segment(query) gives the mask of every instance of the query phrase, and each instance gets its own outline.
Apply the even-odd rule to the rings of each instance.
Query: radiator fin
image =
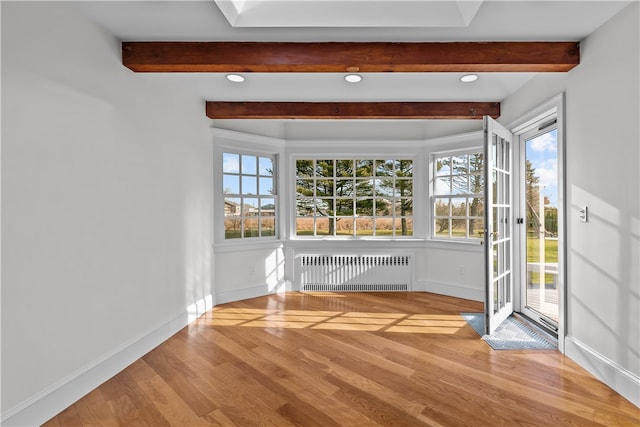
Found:
[[[410,255],[303,255],[298,258],[301,270],[300,283],[300,291],[307,292],[389,292],[410,291],[412,264]]]

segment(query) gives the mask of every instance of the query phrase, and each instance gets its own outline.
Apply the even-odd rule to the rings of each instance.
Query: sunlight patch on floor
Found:
[[[377,331],[397,333],[413,333],[451,335],[455,334],[466,325],[466,321],[459,315],[390,313],[384,312],[351,312],[329,311],[299,310],[266,309],[222,308],[215,308],[197,321],[199,325],[220,326],[236,326],[260,328],[293,329],[337,330],[370,331]]]

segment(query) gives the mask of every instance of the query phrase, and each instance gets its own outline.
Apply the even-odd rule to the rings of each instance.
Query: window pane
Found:
[[[365,196],[373,196],[373,192],[374,182],[372,179],[360,179],[356,181],[356,195],[360,197]]]
[[[413,236],[413,222],[411,218],[399,218],[395,220],[395,236]]]
[[[296,216],[304,216],[313,215],[315,209],[315,205],[312,198],[300,198],[296,200]]]
[[[353,177],[353,171],[354,171],[353,167],[354,161],[352,160],[336,160],[336,177]]]
[[[333,216],[335,211],[334,203],[333,199],[316,199],[316,209],[315,214],[318,216]]]
[[[273,191],[273,178],[265,178],[261,177],[260,179],[259,177],[259,194],[261,195],[265,195],[274,194]]]
[[[352,236],[354,233],[354,217],[343,217],[341,218],[336,218],[336,235],[347,235]]]
[[[467,216],[467,209],[466,198],[452,198],[451,201],[451,214],[454,218],[455,217]]]
[[[493,205],[498,203],[497,196],[498,195],[497,191],[498,185],[498,181],[497,172],[493,170],[492,175],[492,183],[491,181],[492,189],[492,201]]]
[[[484,180],[482,175],[481,175],[475,174],[477,175],[471,175],[469,178],[469,193],[472,194],[483,194],[484,192]]]
[[[225,233],[225,238],[230,239],[241,238],[241,230],[242,222],[240,217],[225,217],[224,223]]]
[[[314,221],[312,217],[300,217],[296,219],[296,235],[301,236],[306,236],[313,235]]]
[[[392,160],[376,160],[375,162],[376,168],[375,172],[376,176],[391,176],[393,175],[393,171],[394,161]]]
[[[259,174],[263,176],[273,176],[274,167],[273,166],[273,162],[271,158],[261,157],[259,159]]]
[[[239,181],[239,175],[223,175],[223,194],[240,194]]]
[[[357,160],[356,163],[356,176],[359,177],[365,177],[372,176],[373,174],[373,160]]]
[[[336,199],[336,215],[340,216],[353,215],[353,199]]]
[[[478,197],[476,198],[469,199],[469,216],[476,217],[483,217],[484,215],[484,199]]]
[[[296,176],[299,177],[312,177],[314,169],[313,168],[313,160],[297,160],[296,163]]]
[[[260,204],[260,215],[263,216],[275,216],[275,200],[271,198],[262,198]]]
[[[435,235],[438,237],[449,237],[450,221],[450,219],[446,218],[442,218],[444,219],[436,219],[435,224]]]
[[[412,180],[408,179],[396,179],[395,184],[395,195],[403,197],[410,196],[412,195]]]
[[[395,177],[413,177],[413,160],[397,160],[395,163]]]
[[[241,198],[224,198],[224,213],[225,217],[228,216],[237,216],[241,215]]]
[[[333,177],[333,160],[320,160],[316,161],[316,175],[320,177]]]
[[[296,179],[296,192],[298,195],[309,196],[313,196],[315,187],[314,180],[310,179]]]
[[[351,196],[354,192],[354,183],[353,179],[337,179],[336,182],[335,196]]]
[[[259,203],[257,198],[244,198],[243,201],[242,210],[243,208],[243,214],[245,217],[250,216],[256,216],[258,215],[259,207],[258,209]]]
[[[484,238],[484,220],[479,218],[471,218],[469,221],[469,237],[482,238]]]
[[[244,236],[245,238],[252,237],[259,237],[259,223],[257,218],[248,218],[244,220],[244,230],[243,228]]]
[[[467,237],[466,220],[464,219],[452,219],[451,223],[452,229],[451,228],[452,237]]]
[[[393,236],[393,227],[394,225],[393,218],[389,217],[376,217],[375,222],[376,236]]]
[[[378,216],[387,216],[391,214],[392,203],[387,199],[376,199],[375,204],[375,215]]]
[[[265,237],[268,236],[275,236],[275,218],[271,217],[267,217],[269,218],[261,218],[260,221],[260,230],[261,236]]]
[[[459,174],[468,174],[468,159],[467,155],[461,155],[459,156],[455,156],[451,157],[452,174],[456,175]]]
[[[372,236],[374,228],[374,222],[372,218],[356,218],[356,236]]]
[[[257,195],[257,177],[255,176],[244,176],[243,174],[241,183],[242,185],[241,190],[242,194],[246,194]]]
[[[444,195],[451,194],[451,178],[449,177],[439,177],[435,179],[435,189],[434,193],[437,195]]]
[[[242,155],[242,173],[245,174],[257,175],[257,157],[248,155]]]
[[[452,176],[452,183],[451,194],[469,194],[468,179],[468,175],[461,175],[459,176]]]
[[[316,235],[333,235],[334,223],[334,218],[316,218]]]
[[[435,160],[436,174],[437,176],[450,175],[451,173],[451,158],[449,157],[441,157],[443,158],[438,158]]]
[[[484,169],[484,157],[483,153],[474,153],[469,155],[469,173],[477,173],[481,174]]]
[[[228,153],[223,153],[223,173],[239,173],[239,158],[240,158],[238,154]]]
[[[437,199],[435,206],[435,212],[436,216],[449,216],[450,214],[450,207],[449,200],[447,199]]]
[[[394,204],[395,206],[395,216],[412,216],[412,199],[406,198],[396,199]]]
[[[316,191],[316,195],[319,196],[333,196],[334,192],[334,187],[333,189],[334,181],[332,180],[327,180],[321,179],[323,180],[317,180],[316,185],[315,183]]]
[[[356,215],[363,215],[372,216],[373,214],[373,199],[367,199],[369,198],[365,199],[358,199],[356,202]]]
[[[387,196],[391,197],[394,193],[394,183],[393,179],[389,178],[390,179],[375,179],[374,183],[376,195],[381,196]]]

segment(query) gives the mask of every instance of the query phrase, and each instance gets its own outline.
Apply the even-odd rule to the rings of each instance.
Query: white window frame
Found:
[[[372,140],[366,142],[366,152],[363,151],[363,140],[324,140],[287,140],[286,156],[287,156],[286,178],[282,183],[289,189],[281,197],[282,203],[286,203],[287,209],[287,240],[294,245],[314,245],[324,241],[329,246],[334,241],[348,241],[357,246],[374,244],[372,242],[386,242],[391,241],[408,243],[412,242],[424,242],[428,234],[426,229],[428,225],[424,215],[429,209],[428,202],[425,198],[427,193],[428,171],[425,140]],[[295,224],[296,212],[296,160],[313,159],[360,159],[364,158],[385,159],[395,158],[413,160],[413,236],[381,236],[377,237],[365,236],[338,236],[334,237],[326,236],[296,236]],[[287,197],[286,202],[282,197]]]
[[[452,245],[456,244],[465,246],[478,245],[478,249],[483,238],[469,238],[436,236],[435,221],[435,184],[436,164],[435,159],[443,156],[470,153],[483,153],[483,147],[484,135],[482,131],[476,131],[431,140],[428,149],[427,157],[428,165],[428,176],[425,178],[428,183],[428,197],[425,203],[428,204],[427,227],[427,239],[435,244]],[[482,192],[479,197],[484,197]]]
[[[329,154],[321,155],[295,156],[291,162],[293,181],[292,200],[293,204],[292,219],[292,237],[299,239],[373,239],[377,240],[390,239],[411,239],[415,237],[415,208],[416,194],[415,190],[416,180],[415,172],[416,168],[417,153],[401,156],[387,153],[376,155],[333,155]],[[352,208],[353,212],[351,216],[332,215],[330,219],[346,219],[350,218],[353,222],[353,234],[337,234],[337,223],[334,229],[334,235],[322,234],[315,234],[317,215],[311,215],[314,224],[313,235],[297,235],[297,204],[298,200],[297,191],[297,162],[301,160],[307,160],[315,162],[321,160],[327,160],[338,161],[342,160],[355,161],[369,161],[390,160],[394,161],[410,160],[412,164],[411,189],[411,196],[401,198],[392,195],[393,199],[411,199],[412,207],[411,217],[404,216],[412,222],[412,235],[404,235],[396,233],[396,220],[404,218],[396,214],[394,208],[392,215],[377,215],[374,210],[371,215],[366,215],[365,218],[371,218],[374,224],[377,217],[391,218],[393,222],[393,235],[356,235],[357,207],[358,194],[354,194],[347,198],[352,201]],[[331,181],[335,184],[341,179],[365,180],[366,178],[375,179],[375,163],[371,177],[355,177],[355,167],[353,177],[336,177],[335,165],[333,176],[324,178]],[[339,199],[345,199],[338,196],[334,188],[333,194],[329,196],[308,196],[312,199],[324,199],[330,201],[336,206]],[[377,197],[375,190],[371,197],[374,201],[381,197]],[[392,178],[395,183],[397,178],[394,174]],[[306,179],[315,180],[314,176]],[[373,231],[375,234],[375,225]]]
[[[260,239],[277,238],[278,229],[277,218],[279,214],[277,207],[278,203],[277,182],[277,156],[274,154],[263,154],[249,153],[244,150],[235,150],[225,149],[222,154],[223,158],[223,169],[222,173],[223,181],[223,195],[225,206],[224,213],[225,235],[225,240],[246,239]],[[227,237],[226,222],[229,220],[236,220],[240,220],[239,236],[232,238]],[[238,156],[238,171],[224,171],[224,157],[228,154],[234,156]],[[225,193],[224,180],[226,176],[233,177],[237,177],[239,191],[236,193]],[[270,159],[273,169],[271,175],[264,175],[260,174],[259,159]],[[226,211],[227,199],[239,199],[240,203],[234,215],[227,216]],[[245,176],[251,178],[256,182],[256,193],[249,193],[243,189],[244,181]],[[257,220],[257,229],[258,235],[245,235],[246,228],[245,223],[250,220]],[[262,219],[267,218],[273,219],[273,234],[263,235]],[[273,216],[263,215],[262,208],[263,205],[262,200],[272,200],[274,207]],[[257,200],[257,215],[251,215],[251,212],[247,212],[248,203],[243,202],[249,199],[253,199]],[[272,189],[271,193],[263,193],[260,187],[262,181],[262,177],[270,180]],[[245,162],[247,157],[254,161],[255,173],[243,172]]]
[[[284,140],[215,128],[212,130],[213,136],[213,184],[214,234],[214,246],[221,249],[225,247],[232,251],[235,245],[240,249],[247,246],[258,247],[265,245],[271,246],[282,242],[285,226],[283,215],[281,190],[283,186],[281,170],[281,160],[284,155]],[[223,173],[223,153],[230,153],[260,157],[269,157],[273,159],[274,172],[273,183],[273,194],[260,196],[264,198],[274,199],[275,211],[275,235],[271,236],[237,238],[225,239],[225,196],[230,197],[224,194]]]

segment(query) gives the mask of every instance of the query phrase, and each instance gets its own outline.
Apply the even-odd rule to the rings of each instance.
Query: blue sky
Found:
[[[557,160],[557,130],[553,130],[532,139],[526,141],[526,157],[531,163],[536,172],[536,174],[539,178],[539,182],[543,187],[543,193],[550,201],[550,206],[558,207],[558,196],[557,179],[558,175]]]

